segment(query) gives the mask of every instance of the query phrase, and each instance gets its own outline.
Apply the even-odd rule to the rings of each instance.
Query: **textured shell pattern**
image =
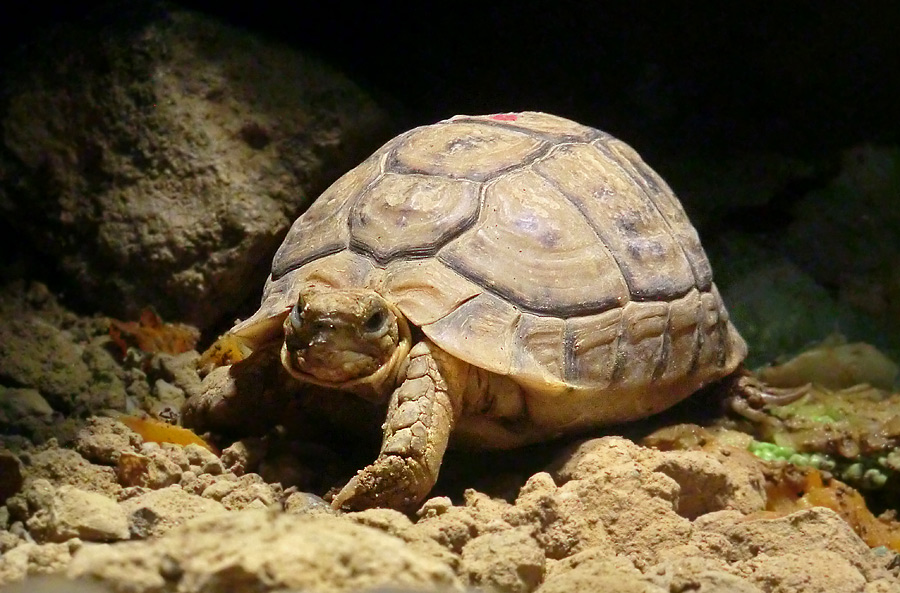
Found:
[[[527,112],[486,116],[461,116],[412,130],[394,139],[333,184],[293,225],[275,257],[259,311],[231,331],[250,340],[270,339],[303,287],[373,288],[392,302],[438,346],[469,363],[512,378],[531,391],[544,395],[579,392],[588,397],[610,389],[635,394],[650,383],[673,392],[667,399],[676,400],[733,370],[746,355],[745,343],[730,322],[696,232],[671,189],[629,146],[605,133],[556,116]],[[672,404],[650,403],[638,416]]]

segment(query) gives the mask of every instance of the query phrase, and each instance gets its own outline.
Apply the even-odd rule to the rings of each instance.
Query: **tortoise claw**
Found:
[[[733,382],[730,395],[728,399],[730,409],[742,416],[757,422],[765,421],[768,417],[762,408],[773,406],[783,406],[799,400],[810,392],[812,385],[808,383],[797,387],[781,388],[770,386],[748,371],[743,371],[738,374]]]
[[[423,480],[422,470],[415,461],[395,455],[387,455],[380,458],[359,472],[335,495],[331,503],[333,509],[360,510],[377,507],[386,507],[408,512],[414,510],[431,488],[433,481]]]

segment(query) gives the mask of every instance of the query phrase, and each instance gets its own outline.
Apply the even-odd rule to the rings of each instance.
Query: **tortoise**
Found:
[[[642,418],[667,409],[704,386],[734,373],[746,356],[747,346],[730,320],[699,238],[672,190],[627,144],[603,132],[545,112],[525,112],[475,116],[458,116],[400,134],[338,180],[295,221],[275,256],[258,311],[225,334],[252,351],[274,347],[284,368],[295,380],[387,403],[380,454],[333,498],[332,506],[357,509],[378,506],[411,509],[430,493],[449,442],[485,448],[511,448],[596,426]],[[185,403],[186,424],[214,429],[219,410],[241,396],[227,372],[206,377],[202,393]]]

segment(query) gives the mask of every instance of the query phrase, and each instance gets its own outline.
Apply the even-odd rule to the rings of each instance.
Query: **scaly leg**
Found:
[[[411,511],[430,491],[436,481],[450,435],[461,409],[459,381],[455,380],[462,371],[459,367],[466,364],[452,358],[427,340],[415,345],[409,353],[405,371],[401,371],[400,385],[393,393],[387,410],[382,448],[376,461],[359,472],[334,498],[332,504],[334,508],[361,509],[375,507],[387,507]]]

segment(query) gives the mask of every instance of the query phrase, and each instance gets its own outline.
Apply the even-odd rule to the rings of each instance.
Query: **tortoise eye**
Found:
[[[378,309],[369,316],[364,323],[363,328],[366,333],[373,333],[383,329],[387,320],[387,316],[384,310]]]

